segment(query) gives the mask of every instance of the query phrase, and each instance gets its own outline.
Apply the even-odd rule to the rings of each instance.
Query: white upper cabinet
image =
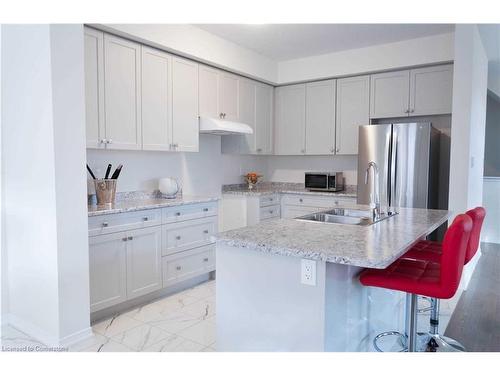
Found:
[[[239,79],[237,76],[224,72],[220,72],[220,89],[219,93],[220,97],[219,100],[221,113],[223,113],[223,118],[226,120],[235,121],[239,121]]]
[[[305,153],[309,155],[317,155],[334,154],[335,150],[334,146],[335,142],[335,80],[319,81],[306,84],[306,118]]]
[[[268,85],[257,83],[256,86],[256,96],[255,119],[255,126],[256,138],[255,152],[258,154],[271,154],[273,150],[272,144],[273,138],[273,120],[274,98],[274,88]]]
[[[144,150],[171,150],[172,140],[172,102],[171,98],[172,92],[172,56],[162,52],[148,47],[142,46],[142,144]]]
[[[336,154],[340,155],[349,154],[358,154],[358,130],[359,126],[369,124],[370,100],[370,76],[359,76],[340,79],[337,80],[336,115]]]
[[[443,65],[417,69],[412,69],[410,73],[410,105],[409,110],[410,116],[417,115],[425,115],[448,114],[452,112],[452,97],[453,75],[453,65]]]
[[[199,91],[198,80],[198,64],[182,58],[173,57],[172,64],[172,131],[173,147],[175,151],[193,152],[197,152],[199,148],[198,89]]]
[[[141,49],[139,44],[110,35],[104,34],[104,71],[105,107],[106,147],[110,149],[126,149],[135,150],[142,148],[140,115],[141,97]]]
[[[245,79],[241,79],[239,83],[239,121],[248,125],[253,129],[253,134],[239,135],[230,138],[240,140],[241,144],[241,153],[254,153],[256,150],[256,139],[257,135],[256,122],[256,83],[250,80]]]
[[[408,116],[409,110],[409,82],[410,70],[399,71],[377,74],[371,76],[370,115],[371,118],[383,118]]]
[[[276,88],[276,125],[275,152],[279,155],[298,155],[305,154],[305,132],[306,116],[305,112],[306,88],[306,84],[299,84],[297,85],[284,86]]]
[[[105,137],[104,116],[104,71],[103,48],[104,34],[99,31],[85,27],[84,32],[85,41],[84,45],[85,87],[86,121],[86,138],[87,148],[98,148],[105,147],[102,141]]]
[[[199,108],[200,116],[214,118],[219,118],[221,112],[219,109],[219,71],[216,70],[203,65],[199,65]]]

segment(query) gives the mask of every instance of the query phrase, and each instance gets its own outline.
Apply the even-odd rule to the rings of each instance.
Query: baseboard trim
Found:
[[[7,320],[11,326],[23,333],[45,345],[55,347],[59,346],[58,338],[52,335],[41,329],[37,326],[11,313],[10,313]]]
[[[74,345],[93,336],[93,332],[91,328],[92,327],[89,327],[82,330],[69,335],[63,338],[59,341],[59,346],[64,347],[68,347],[72,345]]]

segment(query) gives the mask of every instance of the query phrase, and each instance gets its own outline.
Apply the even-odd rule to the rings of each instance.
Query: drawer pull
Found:
[[[270,210],[269,213],[272,214],[275,212],[272,210]]]
[[[127,237],[123,237],[125,238],[122,238],[122,241],[127,241]]]
[[[209,209],[207,208],[203,208],[203,209],[204,212],[208,212]]]
[[[128,235],[127,240],[133,240],[133,236],[129,236]]]
[[[301,202],[302,204],[303,200],[302,197],[301,199],[300,197],[299,202]]]
[[[143,221],[147,221],[150,219],[147,217],[143,217]]]
[[[209,258],[204,258],[203,260],[204,262],[208,262]]]
[[[210,233],[209,232],[209,230],[204,230],[203,232],[206,234]]]
[[[176,240],[180,240],[181,238],[181,236],[176,236]]]
[[[181,270],[182,267],[181,266],[177,266],[176,269],[177,270]]]
[[[108,222],[103,222],[102,225],[102,227],[108,227]]]
[[[180,212],[175,212],[177,213],[174,215],[179,216],[182,214]]]

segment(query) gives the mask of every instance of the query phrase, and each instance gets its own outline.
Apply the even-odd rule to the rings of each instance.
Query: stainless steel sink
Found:
[[[398,213],[382,213],[379,218],[374,219],[371,210],[363,210],[344,208],[337,208],[306,215],[296,218],[298,220],[325,223],[356,225],[367,226],[386,219],[397,214]]]

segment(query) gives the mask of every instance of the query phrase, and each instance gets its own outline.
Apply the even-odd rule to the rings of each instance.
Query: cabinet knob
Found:
[[[272,213],[275,211],[271,210],[269,212],[270,214],[274,214]]]
[[[113,142],[112,139],[110,139],[106,140],[107,145],[108,144],[111,144]]]
[[[412,109],[411,108],[410,113],[414,113],[414,109]]]
[[[128,235],[127,240],[133,240],[133,236],[129,236]]]
[[[176,269],[177,270],[181,270],[182,267],[181,266],[177,266]]]
[[[204,212],[208,212],[209,209],[207,208],[203,208],[203,209]]]
[[[108,227],[109,223],[108,225],[108,222],[103,222],[102,225],[102,227]]]
[[[407,109],[403,112],[405,113],[409,113],[409,109]]]
[[[127,237],[123,237],[125,238],[122,238],[122,241],[127,241]]]
[[[334,204],[338,205],[339,203],[339,201],[334,201]]]
[[[176,240],[180,240],[181,238],[181,236],[176,236]]]
[[[263,150],[261,148],[256,148],[258,149],[255,151],[260,152]]]
[[[177,213],[174,215],[179,216],[182,214],[180,212],[175,212]]]
[[[303,149],[302,148],[301,153],[305,153],[305,149]]]
[[[336,148],[335,150],[336,152],[340,152],[340,148]]]
[[[226,113],[223,113],[223,119],[225,119],[226,115]]]
[[[209,232],[209,230],[204,230],[203,232],[206,234],[210,233]]]
[[[106,143],[106,139],[101,139],[100,142],[102,144]]]
[[[203,260],[204,262],[208,262],[209,259],[208,258],[204,258]]]
[[[303,201],[302,197],[301,199],[300,197],[299,202],[302,203]]]
[[[223,115],[225,115],[221,112],[219,115],[220,118],[223,119]]]
[[[143,217],[143,221],[147,221],[150,219],[147,217]]]

